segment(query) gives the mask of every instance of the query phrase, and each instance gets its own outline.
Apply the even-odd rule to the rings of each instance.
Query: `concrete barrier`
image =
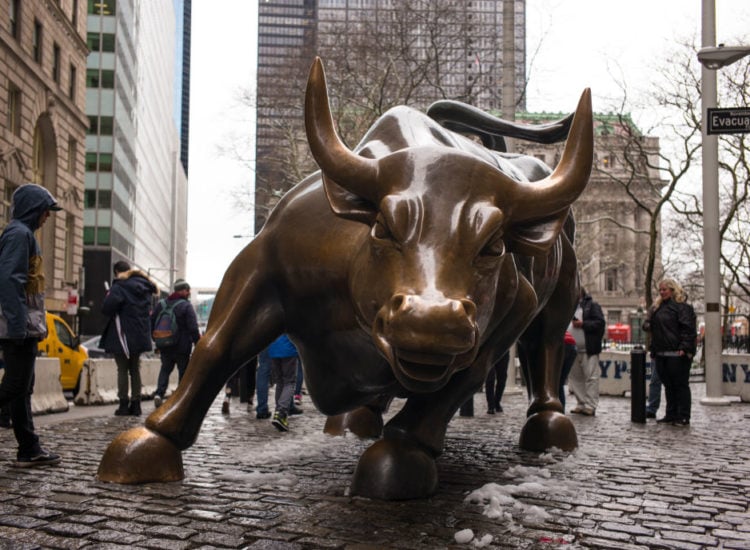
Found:
[[[96,405],[118,403],[117,388],[117,367],[114,359],[106,358],[104,359],[89,359],[83,368],[79,390],[74,401],[76,405]],[[156,390],[160,365],[160,358],[141,358],[141,369],[142,399],[150,399]],[[167,392],[168,396],[177,386],[178,377],[176,367],[171,374]]]
[[[631,390],[631,357],[629,351],[622,351],[606,350],[599,354],[600,379],[599,390],[600,395],[623,396]],[[698,381],[703,379],[704,369],[695,358],[691,367],[691,381]],[[650,355],[647,351],[645,364],[646,370],[646,382],[650,381],[652,364]],[[745,390],[750,392],[750,382]]]
[[[31,407],[33,415],[65,412],[69,410],[69,405],[64,395],[60,380],[60,365],[59,358],[45,357],[37,357],[35,367],[35,377],[34,388],[31,399]]]
[[[722,354],[722,393],[726,396],[739,396],[742,402],[750,402],[750,354]]]

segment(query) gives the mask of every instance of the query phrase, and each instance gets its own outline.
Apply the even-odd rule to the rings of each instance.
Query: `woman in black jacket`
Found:
[[[691,409],[691,394],[689,386],[690,367],[696,350],[696,317],[693,307],[686,302],[687,297],[681,286],[672,279],[663,279],[658,286],[659,295],[649,312],[648,317],[643,325],[643,329],[651,333],[650,349],[655,368],[665,388],[666,402],[666,416],[656,422],[684,426],[689,425]]]

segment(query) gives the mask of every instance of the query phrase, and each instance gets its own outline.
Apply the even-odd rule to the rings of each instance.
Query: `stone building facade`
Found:
[[[50,311],[66,313],[70,297],[76,295],[81,282],[85,140],[88,120],[85,114],[86,87],[85,83],[87,47],[85,38],[86,26],[86,3],[79,0],[0,0],[0,69],[0,195],[0,229],[10,220],[10,204],[12,193],[22,183],[31,181],[44,186],[56,197],[63,209],[52,216],[37,236],[41,246],[45,265],[47,306]]]
[[[632,336],[637,336],[636,327],[639,307],[645,310],[645,269],[649,254],[649,227],[652,219],[645,209],[637,204],[635,198],[648,208],[653,209],[663,185],[658,172],[659,138],[640,135],[630,120],[612,115],[595,114],[594,166],[587,188],[573,206],[576,222],[576,249],[581,277],[581,283],[603,308],[608,325],[620,323],[633,327]],[[543,145],[515,140],[516,150],[537,157],[553,167],[558,163],[562,152],[563,144]],[[662,275],[661,252],[661,222],[656,219],[657,238],[654,254],[656,262],[654,272],[655,282]],[[544,114],[520,114],[517,120],[536,124],[560,119],[564,115]]]

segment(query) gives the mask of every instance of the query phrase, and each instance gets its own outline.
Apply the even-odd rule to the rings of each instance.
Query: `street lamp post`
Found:
[[[703,200],[704,274],[705,282],[705,322],[704,345],[706,395],[700,402],[706,405],[727,405],[730,401],[723,396],[722,382],[720,298],[721,294],[720,274],[719,196],[718,173],[718,137],[708,133],[708,109],[717,107],[717,77],[716,72],[719,68],[732,64],[750,53],[750,47],[716,47],[715,0],[702,0],[702,47],[698,54],[698,58],[702,65],[701,85],[702,107],[702,162]]]

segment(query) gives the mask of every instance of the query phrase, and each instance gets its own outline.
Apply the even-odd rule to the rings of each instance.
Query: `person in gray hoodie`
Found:
[[[12,194],[11,220],[0,236],[0,339],[5,361],[5,374],[0,385],[0,406],[9,404],[13,430],[18,444],[17,459],[14,466],[23,468],[52,465],[60,462],[60,456],[41,447],[32,421],[29,397],[33,389],[34,373],[38,344],[47,335],[44,295],[45,281],[40,247],[33,233],[42,227],[52,211],[62,210],[49,191],[38,185],[29,183],[21,186]]]

